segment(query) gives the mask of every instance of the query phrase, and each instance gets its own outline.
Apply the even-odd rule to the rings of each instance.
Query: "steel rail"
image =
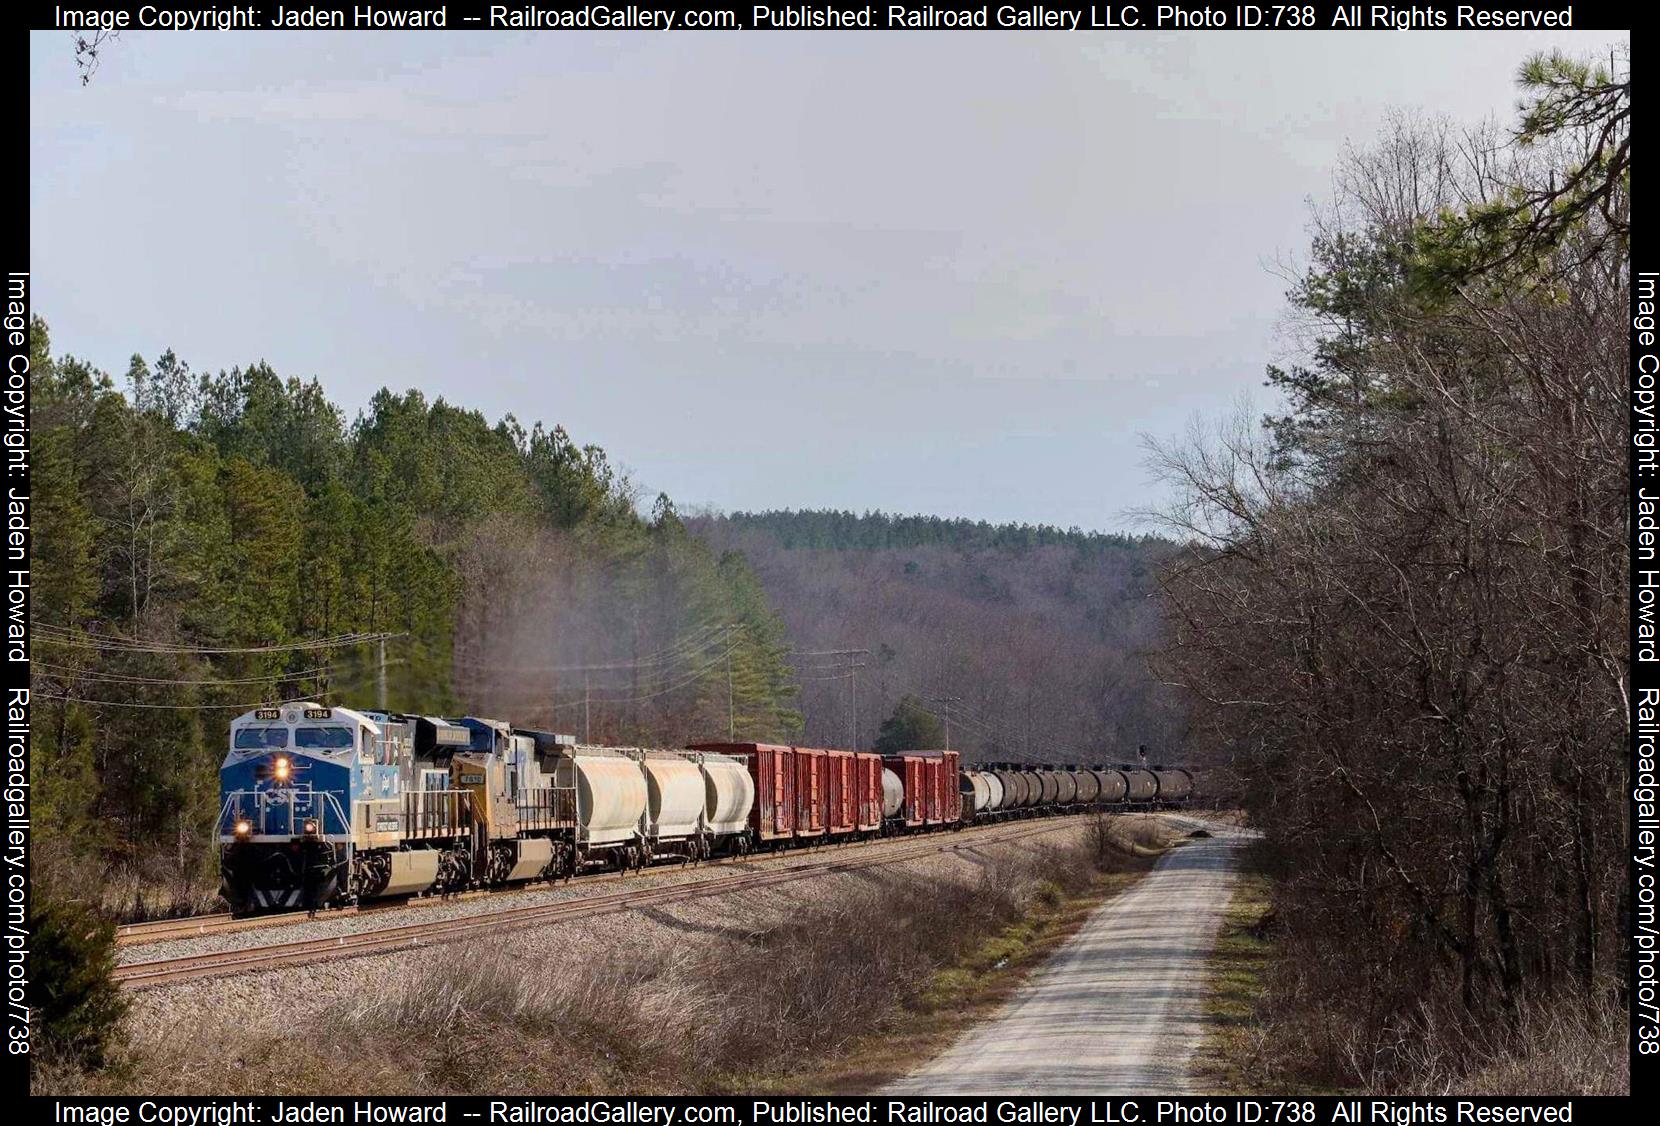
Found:
[[[484,930],[506,929],[574,919],[775,886],[824,875],[900,863],[927,855],[966,850],[988,843],[977,834],[966,842],[955,835],[950,839],[906,842],[903,848],[878,850],[875,855],[837,858],[776,870],[739,871],[728,865],[719,877],[688,883],[623,891],[341,935],[124,964],[115,968],[113,976],[125,989],[138,990],[202,978],[293,967],[319,961],[406,949],[454,941]],[[998,837],[998,843],[1061,831],[1074,823],[1048,823]]]

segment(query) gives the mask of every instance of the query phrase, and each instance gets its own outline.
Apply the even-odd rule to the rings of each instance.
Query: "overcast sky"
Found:
[[[1323,197],[1344,144],[1367,142],[1390,107],[1414,107],[1466,121],[1512,117],[1517,64],[1536,49],[1605,50],[1613,33],[651,34],[126,33],[108,48],[90,87],[80,86],[68,33],[34,34],[31,81],[31,227],[35,309],[49,321],[54,345],[120,375],[134,351],[151,358],[170,346],[199,371],[267,360],[283,375],[316,376],[351,415],[382,385],[553,424],[604,447],[651,495],[666,490],[682,508],[839,507],[1115,528],[1150,496],[1136,435],[1170,434],[1261,384],[1263,364],[1282,356],[1283,283],[1274,264],[1302,252],[1309,199]]]

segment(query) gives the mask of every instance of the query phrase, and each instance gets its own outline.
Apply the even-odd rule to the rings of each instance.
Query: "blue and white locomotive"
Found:
[[[236,912],[308,907],[369,895],[385,895],[465,884],[470,877],[474,834],[468,795],[452,790],[447,752],[467,745],[467,731],[444,722],[300,702],[248,712],[232,721],[229,748],[221,769],[220,841],[222,893]],[[428,753],[417,756],[417,742],[425,744]]]
[[[236,913],[309,908],[375,897],[450,892],[463,888],[567,877],[587,866],[637,867],[661,857],[692,860],[730,849],[745,833],[754,790],[742,764],[721,754],[575,746],[574,739],[475,717],[450,719],[349,709],[299,701],[246,713],[231,722],[229,750],[222,766],[220,821],[222,894]]]

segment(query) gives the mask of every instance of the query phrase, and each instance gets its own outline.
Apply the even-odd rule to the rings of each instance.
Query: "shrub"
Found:
[[[119,1042],[127,1003],[113,977],[116,960],[115,926],[105,916],[83,901],[60,897],[36,889],[29,922],[33,940],[28,999],[43,1049],[50,1053],[68,1057],[89,1068],[101,1067]]]

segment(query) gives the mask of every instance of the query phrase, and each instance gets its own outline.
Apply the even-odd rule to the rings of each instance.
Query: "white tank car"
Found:
[[[703,773],[698,764],[680,753],[667,751],[638,751],[640,767],[646,780],[647,804],[643,827],[645,836],[652,841],[683,840],[697,836],[702,826],[705,806],[705,786]]]
[[[559,756],[555,774],[558,785],[575,787],[577,794],[577,844],[584,848],[607,848],[631,842],[637,838],[648,803],[647,782],[639,764],[631,757],[619,750],[589,746],[576,746]]]
[[[1005,794],[1002,781],[995,772],[983,771],[979,772],[986,785],[988,794],[986,807],[987,811],[994,812],[1002,809],[1005,799]]]
[[[712,835],[722,836],[746,832],[754,801],[754,783],[744,762],[723,754],[707,752],[697,755],[704,782],[704,830]]]
[[[904,789],[903,782],[896,773],[884,767],[882,773],[883,799],[883,815],[885,819],[897,817],[904,803]]]

